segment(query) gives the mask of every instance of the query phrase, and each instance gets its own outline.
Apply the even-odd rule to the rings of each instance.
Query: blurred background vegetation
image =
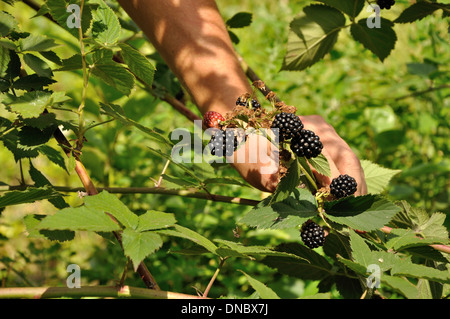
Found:
[[[450,187],[449,133],[450,107],[450,45],[447,21],[443,20],[441,11],[412,24],[395,24],[398,41],[391,54],[383,63],[349,36],[349,30],[342,31],[333,50],[320,62],[302,72],[279,72],[285,52],[290,21],[311,1],[219,0],[218,4],[225,20],[242,11],[253,13],[253,21],[249,27],[233,30],[241,41],[235,46],[238,52],[255,71],[287,104],[297,106],[299,114],[320,114],[328,121],[362,159],[367,159],[388,168],[403,170],[392,181],[386,192],[393,200],[403,199],[430,212],[438,211],[448,213]],[[2,286],[65,286],[66,268],[71,262],[80,265],[83,285],[113,284],[121,277],[126,261],[119,246],[112,241],[91,233],[78,232],[74,241],[61,243],[27,237],[23,217],[30,213],[52,214],[57,209],[45,201],[33,204],[7,207],[0,216],[0,277]],[[152,179],[158,179],[166,161],[153,153],[146,147],[152,143],[135,130],[112,122],[88,131],[82,159],[97,186],[134,187],[155,186]],[[182,197],[151,194],[125,194],[119,197],[135,211],[153,209],[174,213],[180,225],[194,229],[208,238],[234,239],[235,221],[251,207]],[[87,106],[89,120],[99,121],[99,101],[113,102],[122,106],[127,116],[148,127],[155,127],[168,133],[179,127],[193,128],[192,123],[164,102],[138,88],[128,97],[92,77],[89,88]],[[162,249],[147,258],[145,262],[163,290],[195,294],[197,289],[204,291],[219,262],[207,255],[194,256],[172,253],[186,245],[177,239],[167,239]],[[266,283],[282,297],[306,296],[317,292],[317,283],[288,278],[257,262],[241,259],[228,260],[211,290],[210,296],[248,296],[253,292],[239,268]],[[55,50],[61,58],[67,58],[80,51],[76,39],[43,17],[32,18],[36,12],[19,1],[12,8],[1,1],[0,9],[12,13],[23,31],[37,31],[55,39],[60,45]],[[23,171],[25,183],[34,184],[28,176],[29,162],[16,163],[11,153],[0,143],[0,183],[18,185]],[[271,246],[285,241],[300,241],[298,231],[241,229],[245,243]],[[77,174],[69,174],[40,155],[31,162],[56,186],[81,187]],[[133,45],[154,59],[157,69],[154,79],[175,93],[179,93],[179,84],[157,57],[153,49],[140,35],[132,40]],[[81,98],[82,72],[55,72],[56,83],[50,87],[56,91],[66,91],[72,98],[71,106],[76,109]],[[257,199],[267,195],[247,187],[222,185],[209,188],[211,193]],[[382,11],[382,17],[395,19],[409,2],[402,0],[389,11]],[[143,286],[141,279],[130,271],[126,284]],[[67,202],[73,206],[82,204],[76,193],[68,193]],[[226,167],[218,171],[218,175],[237,176],[234,170]],[[170,165],[167,173],[175,176],[180,173]],[[132,31],[122,33],[123,39],[132,36]],[[200,114],[188,100],[187,104],[196,114]]]

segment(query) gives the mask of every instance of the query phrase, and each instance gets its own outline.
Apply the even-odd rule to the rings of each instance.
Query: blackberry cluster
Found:
[[[239,106],[249,106],[249,104],[248,100],[244,98],[238,97],[238,99],[236,101],[236,105]],[[261,104],[255,99],[252,99],[250,103],[253,109],[259,109],[261,108]]]
[[[303,128],[303,124],[299,117],[293,113],[289,113],[283,112],[276,115],[272,123],[271,127],[272,129],[277,128],[279,129],[279,137],[280,141],[292,139],[296,137],[300,132]]]
[[[317,248],[324,245],[325,239],[325,233],[322,227],[315,223],[311,221],[307,221],[302,227],[301,232],[301,238],[304,244],[311,249]]]
[[[211,154],[215,156],[231,156],[236,150],[238,146],[238,141],[236,136],[233,130],[215,130],[208,145],[210,148]]]
[[[330,193],[337,199],[353,195],[356,191],[357,189],[357,185],[356,180],[352,177],[346,174],[333,179],[330,185]]]
[[[290,144],[291,149],[296,155],[300,157],[305,156],[303,157],[310,158],[317,157],[321,152],[323,148],[323,145],[319,137],[313,131],[302,129],[298,135],[294,137],[291,141],[291,146]]]
[[[395,3],[395,1],[393,0],[377,0],[377,4],[380,8],[381,9],[385,9],[389,10]]]

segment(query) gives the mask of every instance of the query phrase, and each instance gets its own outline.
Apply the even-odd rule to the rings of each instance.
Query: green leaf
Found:
[[[108,232],[120,230],[120,226],[116,223],[106,214],[102,211],[91,209],[85,206],[65,208],[57,212],[53,215],[48,216],[42,220],[38,227],[40,229],[60,230],[85,231]]]
[[[54,39],[50,38],[47,37],[37,33],[33,33],[28,36],[28,37],[20,39],[21,49],[23,51],[47,51],[59,45],[55,43]]]
[[[324,257],[305,246],[297,243],[286,243],[278,246],[276,250],[279,251],[296,255],[299,258],[272,256],[265,257],[262,261],[262,263],[272,268],[276,268],[280,273],[291,276],[307,280],[321,280],[333,274],[332,266]]]
[[[226,21],[226,25],[230,28],[242,28],[248,26],[252,23],[252,14],[247,12],[239,12]]]
[[[392,276],[385,274],[384,273],[382,277],[381,275],[381,282],[386,285],[405,296],[406,298],[413,299],[417,299],[418,293],[417,287],[415,286],[409,281],[405,278],[396,276]]]
[[[250,284],[255,290],[262,299],[280,299],[280,297],[270,288],[266,286],[266,285],[247,274],[244,271],[240,270],[245,276]]]
[[[436,11],[436,10],[441,9],[445,10],[450,10],[450,4],[434,3],[426,1],[421,1],[413,4],[404,10],[396,20],[393,21],[396,23],[410,23],[415,21],[420,20]]]
[[[15,18],[13,16],[6,12],[2,11],[0,11],[0,37],[4,37],[6,36],[17,27],[17,22]]]
[[[30,161],[30,167],[29,172],[31,179],[35,182],[34,187],[52,187],[52,185],[48,179],[38,170],[36,169]],[[70,206],[65,202],[65,201],[62,195],[60,197],[48,199],[49,202],[53,204],[56,208],[61,209],[65,208]]]
[[[366,196],[350,197],[344,198],[338,201],[326,202],[324,206],[327,218],[334,222],[356,229],[363,231],[370,231],[378,229],[386,225],[400,210],[400,208],[389,201],[388,200],[376,195],[364,195]]]
[[[161,237],[157,234],[153,232],[140,232],[129,228],[125,228],[122,234],[122,243],[125,255],[130,258],[133,263],[134,269],[137,269],[142,260],[152,253],[157,250],[161,247],[163,243]]]
[[[311,5],[304,8],[302,14],[291,22],[287,48],[287,52],[283,60],[282,70],[302,70],[314,64],[324,57],[332,48],[337,40],[339,32],[345,25],[345,17],[339,10],[323,5]]]
[[[137,226],[136,230],[139,231],[153,230],[157,229],[166,228],[174,225],[176,222],[174,215],[170,213],[166,213],[158,211],[151,210],[139,216],[138,226]]]
[[[2,77],[2,78],[6,76],[6,72],[8,69],[9,62],[11,61],[9,49],[0,46],[0,77]]]
[[[285,176],[281,178],[281,179],[276,188],[270,200],[270,204],[282,201],[288,198],[290,195],[299,184],[300,180],[300,170],[298,161],[294,159],[291,163]]]
[[[52,188],[44,187],[38,188],[28,188],[23,191],[13,191],[4,193],[4,195],[0,197],[0,209],[7,206],[23,204],[28,203],[33,203],[40,200],[57,198],[62,195],[57,192]]]
[[[412,247],[423,246],[434,244],[448,244],[448,239],[440,237],[433,236],[421,237],[420,234],[413,230],[399,229],[392,229],[387,238],[388,239],[385,244],[388,249],[393,249],[398,251]]]
[[[31,91],[35,90],[36,91],[43,90],[43,88],[50,85],[51,84],[56,83],[56,81],[48,77],[40,76],[37,74],[32,74],[20,78],[15,81],[14,82],[12,87],[15,89]]]
[[[111,104],[105,104],[100,101],[101,110],[103,113],[113,117],[121,122],[122,124],[136,127],[137,129],[153,139],[158,142],[169,146],[173,145],[171,141],[167,138],[159,131],[156,129],[152,129],[144,126],[133,120],[125,116],[123,109],[119,105]],[[167,157],[170,158],[170,155]]]
[[[425,266],[420,264],[415,264],[409,260],[406,262],[401,262],[397,263],[392,267],[391,271],[391,275],[412,277],[413,278],[419,278],[426,279],[443,283],[450,284],[450,273],[447,271],[443,271],[430,267]]]
[[[115,88],[120,92],[128,96],[133,88],[135,83],[135,79],[133,75],[125,68],[121,65],[114,62],[110,62],[106,63],[95,64],[92,70],[92,74],[93,74],[102,80],[107,84]]]
[[[151,62],[143,55],[140,52],[129,45],[124,43],[120,43],[119,46],[121,49],[122,56],[125,62],[130,70],[135,76],[141,80],[149,87],[151,87],[153,80],[155,68]]]
[[[72,231],[64,230],[43,230],[37,229],[37,227],[44,216],[42,215],[33,215],[31,214],[26,216],[23,220],[25,226],[28,234],[28,237],[33,238],[43,238],[54,241],[62,242],[72,240],[76,234]]]
[[[368,160],[361,160],[361,165],[363,169],[369,195],[370,194],[379,194],[388,186],[390,181],[392,177],[401,172],[401,170],[395,170],[382,167]]]
[[[184,238],[189,240],[203,247],[213,254],[218,255],[217,251],[218,247],[215,244],[205,237],[194,231],[179,225],[174,225],[174,229],[157,230],[156,232],[160,234],[177,237]]]
[[[297,189],[293,195],[282,201],[265,206],[264,202],[256,206],[240,219],[239,222],[251,227],[256,227],[260,229],[274,229],[293,228],[297,227],[318,214],[317,204],[314,197],[306,189]]]
[[[80,54],[76,54],[66,59],[63,59],[61,62],[61,67],[53,71],[66,71],[77,70],[82,69],[82,58]]]
[[[362,238],[352,230],[350,230],[350,243],[352,251],[352,257],[353,261],[366,267],[372,263],[372,256],[371,251],[368,246]]]
[[[91,30],[92,35],[95,41],[104,46],[111,46],[117,43],[121,32],[121,28],[119,20],[112,9],[108,6],[107,6],[103,0],[100,0],[100,4],[98,8],[93,12],[93,16]]]
[[[76,12],[67,11],[67,7],[71,4],[81,6],[81,0],[47,0],[46,4],[50,13],[53,18],[61,27],[67,31],[76,38],[79,39],[79,29],[74,27],[70,27],[68,22],[74,22]],[[87,31],[90,26],[92,18],[92,8],[98,5],[94,4],[90,5],[85,2],[81,18],[81,26],[83,35]]]
[[[31,92],[27,92],[20,96],[16,96],[8,94],[4,94],[0,96],[2,103],[10,107],[11,111],[20,114],[22,117],[27,118],[38,117],[44,110],[47,106],[51,105],[52,100],[51,97],[51,92],[43,91],[33,91]]]
[[[288,253],[280,251],[275,250],[271,248],[262,246],[246,246],[240,243],[220,239],[216,239],[213,241],[225,245],[230,251],[236,252],[236,256],[244,257],[257,256],[278,256],[282,257],[301,258],[301,257]],[[219,252],[223,247],[218,248]]]
[[[124,204],[115,195],[111,194],[106,191],[102,191],[102,192],[96,195],[88,196],[84,197],[84,202],[87,207],[92,210],[99,211],[104,213],[108,213],[115,217],[120,223],[126,227],[135,228],[138,226],[139,220],[138,216],[136,215]]]
[[[348,15],[352,18],[355,18],[362,10],[364,6],[365,1],[363,0],[318,0],[318,1],[333,7],[343,12]]]
[[[393,28],[394,24],[389,20],[380,17],[380,28],[375,27],[370,29],[367,25],[367,19],[362,19],[357,22],[359,23],[352,23],[350,30],[351,34],[355,40],[361,43],[365,48],[369,50],[373,53],[382,61],[388,56],[394,48],[397,38],[396,34]]]
[[[38,57],[34,55],[28,53],[23,55],[24,62],[38,75],[42,77],[46,77],[49,78],[53,76],[51,69],[47,63]]]
[[[328,177],[331,177],[331,171],[327,158],[321,153],[320,155],[315,158],[308,159],[309,164],[315,169],[318,173]]]

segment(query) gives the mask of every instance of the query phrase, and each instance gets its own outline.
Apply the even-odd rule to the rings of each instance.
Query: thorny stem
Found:
[[[81,101],[78,109],[79,121],[79,131],[77,145],[77,149],[81,149],[84,139],[84,135],[85,131],[84,126],[85,126],[84,119],[84,110],[87,94],[87,90],[89,78],[89,74],[87,69],[86,60],[86,55],[84,47],[83,38],[83,33],[81,25],[79,28],[79,33],[80,49],[82,62],[83,80],[83,84]],[[84,4],[84,0],[81,0],[80,9],[80,17],[82,16]]]

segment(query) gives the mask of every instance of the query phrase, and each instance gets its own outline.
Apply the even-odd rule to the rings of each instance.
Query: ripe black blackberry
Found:
[[[251,103],[252,108],[256,110],[256,109],[260,109],[261,108],[261,104],[255,99],[252,99],[250,103]]]
[[[310,158],[317,157],[321,152],[323,148],[323,145],[319,137],[313,131],[302,129],[298,135],[291,140],[290,148],[296,155],[300,157],[305,156],[303,157]]]
[[[238,140],[235,134],[234,130],[226,129],[228,130],[215,130],[208,145],[210,149],[212,155],[217,156],[231,156],[236,150],[238,146]]]
[[[279,128],[279,140],[282,141],[291,139],[298,135],[303,128],[303,124],[299,117],[296,114],[292,113],[280,112],[282,113],[277,114],[274,119],[271,126],[272,129]]]
[[[325,233],[322,227],[315,223],[316,222],[309,221],[304,224],[303,225],[301,229],[301,238],[304,244],[308,247],[312,249],[317,248],[324,245],[325,239]]]
[[[377,4],[380,8],[381,9],[385,9],[389,10],[395,3],[395,1],[393,0],[377,0]]]
[[[237,106],[248,106],[248,102],[247,99],[244,98],[240,96],[240,97],[237,98],[236,103]]]
[[[353,195],[356,192],[357,188],[357,184],[356,180],[352,177],[346,174],[345,175],[341,175],[334,179],[332,181],[330,185],[330,193],[337,199]]]

